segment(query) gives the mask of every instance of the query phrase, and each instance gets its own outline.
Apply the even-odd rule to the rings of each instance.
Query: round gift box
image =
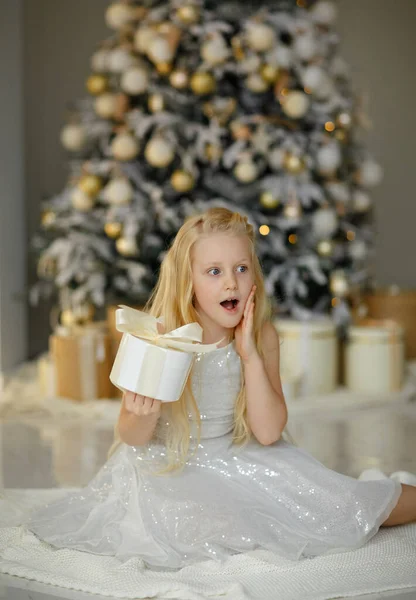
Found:
[[[122,390],[127,390],[165,402],[173,402],[180,398],[194,360],[194,354],[158,346],[128,333],[124,333],[120,343],[110,376],[111,383]]]
[[[299,378],[299,395],[302,396],[327,393],[334,391],[337,386],[338,362],[338,343],[335,323],[330,319],[323,318],[309,321],[299,321],[292,319],[278,319],[274,321],[274,325],[278,332],[281,341],[280,352],[280,360],[281,372]]]
[[[395,321],[404,328],[406,356],[409,359],[416,358],[416,290],[402,290],[393,286],[388,289],[381,289],[365,296],[364,301],[368,309],[368,317],[375,319],[391,319]]]
[[[345,362],[346,386],[354,392],[375,393],[391,392],[400,390],[403,382],[405,354],[404,345],[403,328],[395,323],[389,325],[375,322],[374,325],[351,326],[348,331],[348,339],[345,350]]]

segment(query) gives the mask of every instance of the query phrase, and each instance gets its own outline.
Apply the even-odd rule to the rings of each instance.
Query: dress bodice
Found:
[[[208,353],[197,353],[191,375],[192,390],[201,415],[201,438],[213,438],[232,432],[234,420],[234,407],[241,385],[241,364],[239,356],[235,349],[234,341],[228,345]]]

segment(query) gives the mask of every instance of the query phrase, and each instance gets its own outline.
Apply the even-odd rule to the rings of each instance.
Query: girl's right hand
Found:
[[[162,402],[159,400],[147,397],[130,391],[126,391],[124,395],[124,401],[125,407],[127,411],[134,414],[138,416],[148,416],[153,414],[155,415],[160,414]]]

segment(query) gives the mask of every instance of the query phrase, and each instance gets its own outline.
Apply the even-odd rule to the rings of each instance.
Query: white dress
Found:
[[[233,343],[210,353],[197,355],[192,375],[192,386],[202,417],[201,441],[196,454],[189,459],[182,473],[159,476],[151,472],[164,463],[165,456],[163,444],[154,442],[145,447],[132,447],[122,444],[87,487],[76,493],[70,493],[34,513],[26,526],[40,538],[56,547],[75,549],[101,555],[111,555],[123,560],[138,556],[151,568],[174,569],[209,558],[220,560],[233,554],[263,548],[293,560],[358,548],[374,536],[397,502],[401,492],[400,483],[389,478],[373,481],[360,481],[328,469],[305,451],[283,440],[264,447],[254,440],[243,448],[232,445],[233,407],[241,382],[241,363]]]

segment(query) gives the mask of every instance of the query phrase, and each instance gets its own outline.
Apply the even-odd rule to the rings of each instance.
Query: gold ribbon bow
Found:
[[[123,333],[128,333],[134,336],[148,341],[158,346],[189,352],[204,353],[209,352],[217,348],[224,338],[213,344],[202,344],[202,327],[196,322],[188,324],[166,333],[160,334],[157,328],[157,323],[164,325],[164,317],[157,318],[144,312],[140,311],[124,305],[120,305],[116,312],[116,329]]]

